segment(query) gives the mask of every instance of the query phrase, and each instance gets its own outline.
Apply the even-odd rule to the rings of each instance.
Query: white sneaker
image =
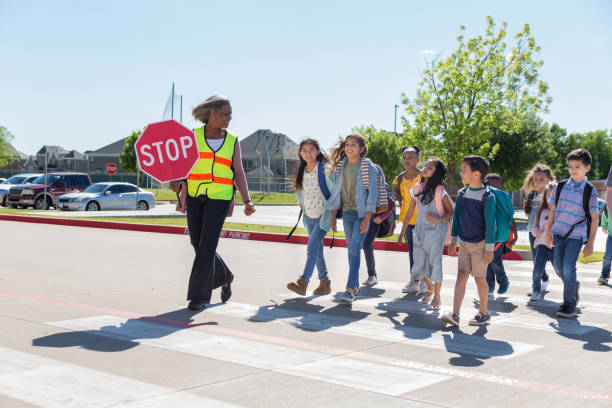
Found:
[[[420,282],[420,289],[418,293],[424,293],[428,291],[428,287],[424,279],[423,278]]]
[[[532,296],[533,292],[533,287],[531,287],[527,293],[527,296]]]
[[[533,301],[539,301],[541,298],[541,294],[537,292],[532,292],[530,300]]]
[[[418,293],[419,291],[419,281],[413,281],[408,284],[402,289],[402,293]]]
[[[550,280],[546,281],[541,281],[541,292],[543,293],[547,292],[547,289],[549,285],[550,281]]]
[[[369,278],[363,282],[364,285],[369,286],[373,286],[377,284],[377,277],[375,276],[371,277],[373,278]]]

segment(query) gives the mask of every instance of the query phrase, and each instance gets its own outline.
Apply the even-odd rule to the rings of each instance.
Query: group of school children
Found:
[[[368,277],[362,284],[373,287],[378,281],[373,251],[373,242],[376,237],[393,233],[396,199],[399,203],[402,228],[398,240],[408,245],[411,278],[402,291],[406,293],[422,293],[421,301],[431,310],[439,310],[442,306],[440,292],[443,279],[442,261],[445,244],[449,238],[448,255],[458,257],[458,269],[452,311],[442,315],[441,320],[459,327],[461,307],[469,275],[473,276],[479,295],[479,310],[469,323],[474,326],[489,324],[491,317],[487,307],[488,298],[493,296],[496,280],[499,295],[508,291],[509,281],[502,262],[502,256],[517,241],[517,233],[511,196],[503,190],[502,176],[489,172],[489,162],[481,156],[467,156],[462,159],[461,180],[464,185],[453,202],[445,187],[446,166],[439,158],[428,158],[419,170],[420,150],[416,146],[402,148],[401,159],[405,171],[393,179],[393,195],[387,191],[382,169],[366,157],[368,149],[364,136],[352,132],[333,149],[328,159],[315,139],[304,139],[299,146],[300,165],[293,180],[304,223],[309,235],[306,261],[301,277],[287,285],[288,289],[302,296],[306,295],[315,266],[318,272],[319,283],[312,293],[316,295],[331,294],[331,284],[323,252],[323,240],[329,231],[337,232],[337,219],[342,218],[347,245],[349,269],[345,292],[340,296],[340,301],[350,304],[360,298],[359,270],[362,248],[366,259]],[[532,289],[527,293],[532,301],[538,301],[547,290],[549,278],[545,270],[546,262],[550,260],[563,283],[563,303],[556,314],[561,317],[575,317],[580,285],[576,278],[576,263],[583,244],[585,257],[592,253],[599,215],[596,191],[587,180],[586,173],[590,170],[591,156],[585,149],[577,149],[567,156],[570,178],[555,185],[552,171],[546,166],[538,163],[526,178],[524,206],[528,217],[529,236],[534,262]],[[605,263],[599,282],[607,284],[610,262]],[[612,241],[609,237],[608,244],[612,252]]]

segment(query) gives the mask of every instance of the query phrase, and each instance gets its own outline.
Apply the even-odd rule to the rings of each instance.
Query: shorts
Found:
[[[485,242],[484,240],[480,242],[474,243],[465,242],[461,244],[458,256],[458,271],[466,271],[476,278],[486,278],[487,263],[484,258],[485,250]]]

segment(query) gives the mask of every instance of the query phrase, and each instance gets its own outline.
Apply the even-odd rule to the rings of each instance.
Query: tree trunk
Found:
[[[455,186],[455,181],[456,165],[452,163],[449,163],[447,167],[447,173],[448,191],[450,195],[454,197],[459,189],[459,188]]]

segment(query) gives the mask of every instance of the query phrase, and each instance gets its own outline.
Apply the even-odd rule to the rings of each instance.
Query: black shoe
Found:
[[[188,305],[188,309],[192,311],[196,311],[204,309],[204,308],[206,304],[193,301],[191,301]]]
[[[577,315],[575,307],[571,307],[563,304],[557,312],[557,316],[562,317],[568,318],[573,317]]]
[[[221,299],[222,303],[226,303],[230,298],[232,294],[231,284],[233,281],[234,277],[232,276],[226,286],[221,288]]]
[[[576,303],[577,305],[580,299],[580,295],[579,293],[580,287],[580,283],[578,280],[576,283],[576,290],[575,295]]]

